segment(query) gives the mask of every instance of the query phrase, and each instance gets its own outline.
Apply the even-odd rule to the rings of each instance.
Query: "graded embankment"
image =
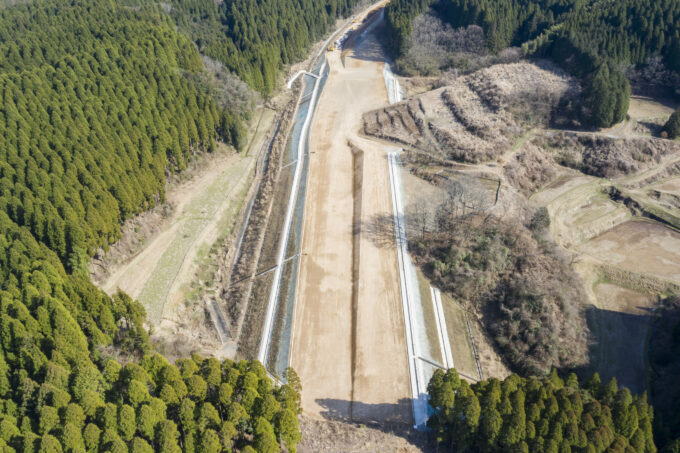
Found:
[[[411,421],[409,381],[394,241],[383,241],[370,226],[375,219],[392,217],[385,148],[358,136],[363,112],[387,105],[387,94],[383,77],[384,55],[373,33],[364,34],[351,52],[345,52],[344,59],[338,51],[327,53],[330,74],[319,102],[311,130],[310,145],[311,152],[303,234],[302,253],[295,318],[292,363],[304,383],[302,407],[309,416],[368,421]],[[363,151],[361,193],[355,193],[355,162],[349,140]],[[357,197],[361,197],[361,213],[355,212]]]

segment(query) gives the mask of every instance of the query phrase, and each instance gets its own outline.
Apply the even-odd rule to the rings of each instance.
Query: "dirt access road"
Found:
[[[307,416],[359,421],[411,422],[410,391],[396,252],[393,240],[385,240],[368,226],[378,218],[392,215],[386,147],[359,137],[362,113],[388,105],[387,91],[383,77],[385,55],[370,27],[351,51],[327,53],[330,74],[320,99],[310,133],[310,159],[302,249],[303,255],[298,283],[292,356],[292,365],[304,383],[302,406]],[[363,157],[354,156],[349,141],[362,150]]]

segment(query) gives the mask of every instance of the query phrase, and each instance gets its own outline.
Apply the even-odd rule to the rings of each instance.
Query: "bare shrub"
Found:
[[[503,168],[506,178],[511,185],[526,195],[533,193],[546,185],[555,176],[555,166],[553,160],[541,149],[530,143],[528,143],[523,150],[514,155],[510,161],[505,164]]]
[[[456,61],[466,55],[485,55],[485,37],[482,28],[476,25],[454,29],[450,25],[445,23],[430,11],[420,16],[415,19],[408,49],[405,54],[400,60],[399,64],[401,72],[416,73],[423,75],[438,75],[441,69],[454,66]]]
[[[585,363],[587,348],[586,342],[587,328],[580,306],[585,296],[580,279],[570,268],[568,259],[552,242],[537,238],[531,230],[515,218],[504,220],[490,214],[478,212],[457,217],[451,213],[452,221],[439,231],[427,234],[412,247],[417,262],[436,284],[458,298],[469,302],[472,308],[483,314],[488,331],[508,362],[518,371],[534,374],[545,374],[553,367],[574,367]]]
[[[619,138],[613,138],[595,134],[561,132],[557,134],[549,135],[533,140],[536,145],[555,150],[556,160],[562,165],[577,169],[592,176],[612,178],[637,172],[659,162],[665,155],[680,153],[680,144],[670,141],[644,137],[627,139]]]
[[[497,64],[506,64],[517,63],[523,58],[523,54],[521,49],[517,47],[510,47],[505,49],[500,52],[497,57]]]
[[[494,205],[494,200],[490,198],[489,192],[475,177],[466,175],[460,175],[454,179],[447,179],[440,185],[445,189],[447,196],[443,203],[436,209],[435,218],[440,231],[445,231],[457,228],[458,222],[470,215],[480,213],[488,210]]]
[[[206,56],[202,56],[204,71],[200,76],[200,81],[214,96],[218,104],[221,108],[225,108],[242,116],[245,116],[254,109],[256,105],[262,102],[258,94],[254,91],[236,75],[230,72],[223,64],[218,61]]]
[[[637,94],[651,96],[657,96],[664,97],[673,94],[680,99],[680,74],[669,69],[665,64],[662,56],[655,56],[648,59],[643,65],[635,66],[630,66],[626,71],[626,75],[630,82],[632,91]]]

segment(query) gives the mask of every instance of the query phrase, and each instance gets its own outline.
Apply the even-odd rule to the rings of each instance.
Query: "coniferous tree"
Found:
[[[668,138],[674,139],[680,137],[680,108],[671,115],[669,119],[665,124],[661,132]]]
[[[565,384],[555,372],[544,378],[521,378],[513,374],[501,383],[495,379],[477,382],[471,386],[460,380],[455,370],[436,370],[428,386],[428,392],[434,412],[427,424],[432,429],[441,449],[460,452],[537,451],[624,451],[655,452],[649,415],[651,411],[644,395],[633,397],[627,389],[619,389],[614,379],[601,388],[597,376],[581,389],[575,376],[570,376]]]

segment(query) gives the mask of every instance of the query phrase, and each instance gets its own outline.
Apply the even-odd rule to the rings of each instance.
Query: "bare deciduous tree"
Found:
[[[201,82],[205,84],[206,88],[213,93],[220,107],[225,108],[242,116],[253,110],[256,105],[261,102],[259,95],[237,76],[229,71],[223,64],[218,61],[206,56],[202,56],[203,64],[205,70],[201,77]]]
[[[457,224],[462,221],[471,214],[487,211],[493,206],[493,201],[489,196],[489,192],[487,188],[483,187],[477,178],[466,175],[460,175],[453,179],[449,179],[444,183],[444,187],[447,193],[447,198],[437,209],[436,213],[437,225],[440,231],[447,229],[456,229]]]
[[[445,67],[451,66],[452,58],[455,54],[468,54],[483,55],[485,51],[485,40],[484,33],[481,27],[474,25],[454,30],[449,24],[445,23],[431,12],[422,15],[415,19],[413,32],[410,39],[410,43],[404,59],[419,72],[423,74],[435,74]]]

